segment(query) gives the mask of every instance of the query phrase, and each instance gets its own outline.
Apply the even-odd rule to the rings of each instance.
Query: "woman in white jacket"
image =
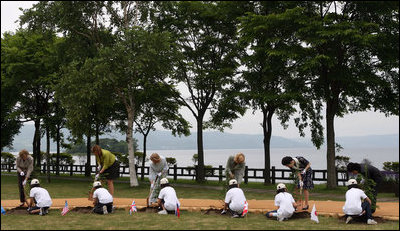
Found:
[[[150,190],[151,193],[149,197],[149,201],[148,204],[150,205],[153,203],[157,203],[158,193],[159,195],[160,189],[160,179],[165,178],[167,177],[169,167],[166,161],[166,158],[156,153],[154,153],[150,156],[151,164],[150,162],[149,175],[149,180],[151,185]]]

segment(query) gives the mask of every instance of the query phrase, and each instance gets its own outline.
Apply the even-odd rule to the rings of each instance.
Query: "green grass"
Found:
[[[42,186],[48,190],[52,198],[83,198],[88,196],[88,191],[92,183],[89,178],[81,176],[77,176],[67,179],[61,179],[52,175],[51,183],[47,183],[46,178],[39,178]],[[223,199],[225,195],[223,194],[222,185],[215,181],[209,181],[199,184],[191,180],[182,180],[174,181],[170,179],[171,184],[173,185],[179,198],[214,199]],[[129,187],[129,178],[121,178],[117,180],[128,183],[114,183],[115,189],[115,197],[120,198],[146,198],[149,193],[149,181],[139,182],[139,187]],[[265,186],[261,183],[253,182],[249,182],[249,184],[241,184],[241,188],[243,189],[248,200],[254,199],[263,200],[273,200],[275,195],[275,186]],[[334,190],[329,190],[323,185],[316,185],[310,195],[310,200],[329,200],[344,201],[344,197],[347,187],[339,187]],[[19,199],[17,180],[17,176],[11,176],[1,175],[1,200],[12,199]],[[377,200],[384,198],[388,201],[399,201],[393,194],[380,193]]]
[[[249,214],[247,218],[239,219],[234,219],[227,216],[213,215],[204,215],[199,212],[192,212],[182,211],[180,219],[173,215],[161,215],[150,213],[136,213],[131,216],[124,210],[118,210],[113,214],[106,215],[86,214],[71,212],[64,216],[60,216],[60,210],[50,210],[49,214],[45,216],[33,215],[24,215],[10,214],[1,217],[1,230],[22,230],[26,229],[39,230],[43,230],[50,229],[55,230],[59,229],[80,230],[109,230],[122,229],[127,230],[131,229],[140,230],[146,229],[157,230],[189,230],[193,229],[198,230],[280,230],[302,230],[346,230],[386,230],[390,229],[399,230],[399,223],[396,221],[389,221],[375,225],[368,225],[360,223],[354,224],[345,224],[344,221],[336,218],[319,216],[320,223],[315,223],[309,219],[297,219],[280,222],[267,218],[260,214]]]

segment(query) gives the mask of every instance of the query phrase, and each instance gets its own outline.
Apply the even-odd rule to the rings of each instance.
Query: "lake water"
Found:
[[[205,158],[205,164],[217,167],[221,165],[224,167],[229,156],[241,152],[246,156],[246,165],[250,168],[264,168],[264,149],[245,149],[241,150],[235,149],[210,149],[208,150],[204,150]],[[364,159],[369,159],[376,168],[383,169],[383,162],[390,161],[399,161],[399,148],[347,148],[336,154],[337,155],[349,156],[351,162],[360,162]],[[317,150],[313,148],[271,148],[271,166],[275,166],[277,168],[286,168],[280,164],[283,156],[302,156],[310,162],[313,169],[321,170],[326,169],[327,164],[326,157],[326,149]],[[171,157],[176,158],[178,167],[192,166],[194,164],[192,160],[193,154],[197,153],[197,150],[148,150],[147,152],[148,156],[155,152],[166,157]],[[79,157],[74,156],[75,162],[77,164],[84,163],[86,160],[86,156],[79,161]],[[93,155],[91,159],[91,164],[95,164],[95,159]],[[146,162],[146,166],[150,163]]]

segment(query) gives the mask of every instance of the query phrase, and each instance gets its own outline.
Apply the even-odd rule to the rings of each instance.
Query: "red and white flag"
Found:
[[[129,212],[131,216],[133,214],[131,213],[137,212],[137,208],[135,202],[136,201],[133,201],[130,207],[130,211]]]
[[[65,201],[65,205],[62,211],[61,210],[61,215],[64,216],[69,210],[67,200]]]
[[[244,208],[242,213],[242,217],[244,217],[248,212],[248,205],[247,201],[245,201]]]
[[[314,222],[319,223],[319,221],[316,210],[315,204],[314,203],[313,208],[311,212],[311,220],[316,221]]]

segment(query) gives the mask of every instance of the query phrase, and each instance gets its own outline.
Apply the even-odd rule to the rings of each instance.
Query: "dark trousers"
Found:
[[[20,176],[19,172],[18,174],[17,172],[18,178],[19,193],[20,201],[21,203],[25,202],[26,198],[25,200],[25,193],[24,189],[23,184],[22,184],[25,179],[26,176]]]
[[[365,215],[367,219],[372,219],[372,215],[371,206],[367,201],[364,201],[362,204],[362,208],[364,212],[365,210]]]
[[[110,213],[112,212],[113,203],[112,202],[107,204],[103,204],[99,202],[95,205],[95,206],[93,210],[93,212],[99,214],[103,214],[103,206],[105,205],[107,208],[107,212]]]
[[[264,215],[268,218],[272,218],[269,216],[273,213],[277,213],[277,210],[273,210],[268,212]]]
[[[356,217],[354,218],[361,217],[359,218],[365,220],[369,219],[373,219],[372,215],[371,206],[367,201],[363,201],[361,205],[363,213],[365,210],[365,212],[362,216],[354,215],[347,215],[346,213],[345,217],[347,218],[348,216],[352,216],[353,218]]]

